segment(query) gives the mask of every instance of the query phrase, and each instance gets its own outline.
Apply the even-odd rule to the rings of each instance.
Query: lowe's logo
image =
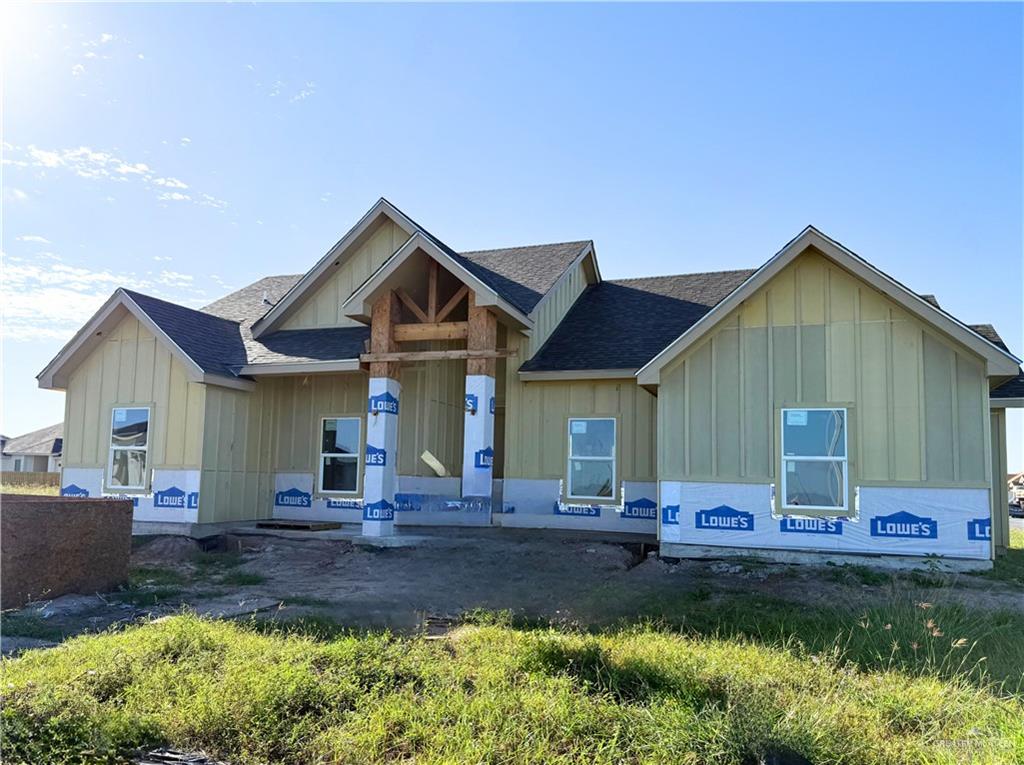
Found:
[[[398,399],[388,391],[383,393],[369,398],[369,405],[368,409],[369,413],[374,414],[381,413],[398,415],[399,407]]]
[[[187,501],[187,493],[176,486],[172,486],[167,489],[160,491],[154,492],[154,507],[161,508],[185,508]]]
[[[680,505],[670,505],[662,507],[662,525],[679,525],[679,517]]]
[[[466,411],[472,412],[476,412],[478,408],[478,396],[475,394],[465,394],[465,407]]]
[[[991,518],[979,518],[967,520],[967,536],[969,540],[976,541],[991,541]]]
[[[311,508],[311,494],[294,487],[284,491],[280,491],[275,494],[275,506]]]
[[[367,444],[366,447],[366,465],[384,467],[387,463],[387,453],[384,448],[380,448]]]
[[[393,520],[394,516],[394,506],[386,500],[382,499],[376,502],[364,504],[362,518],[367,521],[384,521]]]
[[[77,497],[82,498],[90,496],[88,490],[78,486],[75,484],[71,484],[61,489],[61,496],[70,497]]]
[[[870,535],[876,537],[937,539],[938,533],[938,523],[933,519],[925,517],[920,517],[905,511],[900,511],[889,515],[873,517],[870,522]]]
[[[601,511],[600,506],[594,505],[585,505],[563,504],[557,501],[554,506],[554,514],[561,515],[583,517],[599,517]]]
[[[714,508],[699,510],[695,512],[695,524],[697,529],[736,531],[754,531],[754,517],[752,513],[740,511],[725,505],[721,505]]]
[[[490,414],[495,414],[496,405],[495,402],[495,397],[491,396],[489,400],[489,410]]]
[[[843,531],[842,522],[835,519],[795,517],[787,517],[780,520],[780,533],[798,533],[842,535]]]
[[[328,498],[326,501],[326,507],[329,509],[361,509],[362,505],[361,500],[353,499]]]
[[[622,518],[655,520],[657,517],[657,505],[653,500],[643,497],[636,500],[625,503],[622,514]]]
[[[493,468],[494,455],[493,448],[489,446],[475,452],[474,457],[474,468],[489,469]]]

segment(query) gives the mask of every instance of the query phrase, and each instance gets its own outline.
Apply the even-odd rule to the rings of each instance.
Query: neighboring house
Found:
[[[1024,472],[1015,474],[1008,475],[1007,480],[1007,488],[1009,501],[1018,504],[1024,504]]]
[[[64,424],[60,423],[14,438],[1,437],[2,462],[0,468],[4,472],[59,472],[61,465],[61,460]]]
[[[1024,405],[1024,375],[991,326],[964,324],[810,226],[757,269],[604,281],[590,241],[458,253],[382,199],[319,262],[303,275],[267,277],[198,311],[120,288],[38,377],[41,387],[67,390],[67,444],[62,484],[64,494],[128,494],[135,498],[137,522],[172,523],[196,535],[217,524],[274,517],[361,523],[365,535],[389,535],[400,525],[493,525],[657,534],[667,556],[736,549],[945,556],[986,561],[1007,544],[1004,407]]]

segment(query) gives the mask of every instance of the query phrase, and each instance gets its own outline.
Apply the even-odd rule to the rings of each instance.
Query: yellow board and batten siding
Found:
[[[859,483],[987,487],[989,440],[987,410],[988,388],[982,359],[922,323],[879,292],[813,251],[800,256],[717,325],[708,338],[662,370],[659,394],[659,473],[661,480],[762,481],[775,478],[778,408],[789,403],[850,405],[851,476]]]
[[[206,385],[189,381],[186,367],[133,316],[127,316],[109,333],[107,337],[72,373],[67,384],[63,466],[67,468],[102,468],[106,470],[110,447],[112,410],[114,406],[150,406],[151,410],[148,450],[148,469],[200,469],[202,456]]]
[[[281,329],[300,329],[363,325],[343,314],[341,307],[344,301],[400,247],[408,240],[409,234],[389,219],[384,219],[367,239],[344,260],[315,292],[307,297],[283,323]]]
[[[517,373],[519,366],[539,350],[587,286],[587,265],[581,262],[574,267],[534,311],[534,327],[530,336],[509,331],[508,346],[518,351],[506,364],[504,383],[504,406],[509,415],[505,420],[504,478],[565,479],[567,469],[568,421],[570,417],[615,417],[617,424],[617,481],[654,481],[656,477],[656,399],[631,379],[611,380],[522,382]]]

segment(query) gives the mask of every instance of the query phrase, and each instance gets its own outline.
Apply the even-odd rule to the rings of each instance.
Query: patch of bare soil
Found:
[[[744,561],[662,561],[639,546],[599,542],[564,533],[487,529],[440,532],[421,547],[368,549],[340,540],[261,535],[233,535],[220,539],[212,552],[182,537],[157,537],[133,551],[134,584],[128,591],[99,596],[73,597],[27,607],[21,612],[66,634],[98,630],[143,618],[164,616],[185,607],[223,619],[257,615],[278,618],[317,617],[356,629],[375,629],[444,631],[474,610],[509,611],[517,616],[584,626],[608,624],[642,614],[642,604],[698,592],[709,604],[733,594],[767,595],[806,604],[859,609],[890,599],[895,591],[923,601],[958,600],[972,608],[1024,610],[1024,594],[1014,588],[967,575],[945,576],[939,580],[863,569],[755,563]]]

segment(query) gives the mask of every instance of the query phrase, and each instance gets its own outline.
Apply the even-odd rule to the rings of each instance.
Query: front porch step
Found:
[[[270,520],[266,521],[260,521],[255,525],[260,528],[306,531],[320,531],[338,529],[342,528],[343,524],[339,522],[323,521],[276,520]]]

